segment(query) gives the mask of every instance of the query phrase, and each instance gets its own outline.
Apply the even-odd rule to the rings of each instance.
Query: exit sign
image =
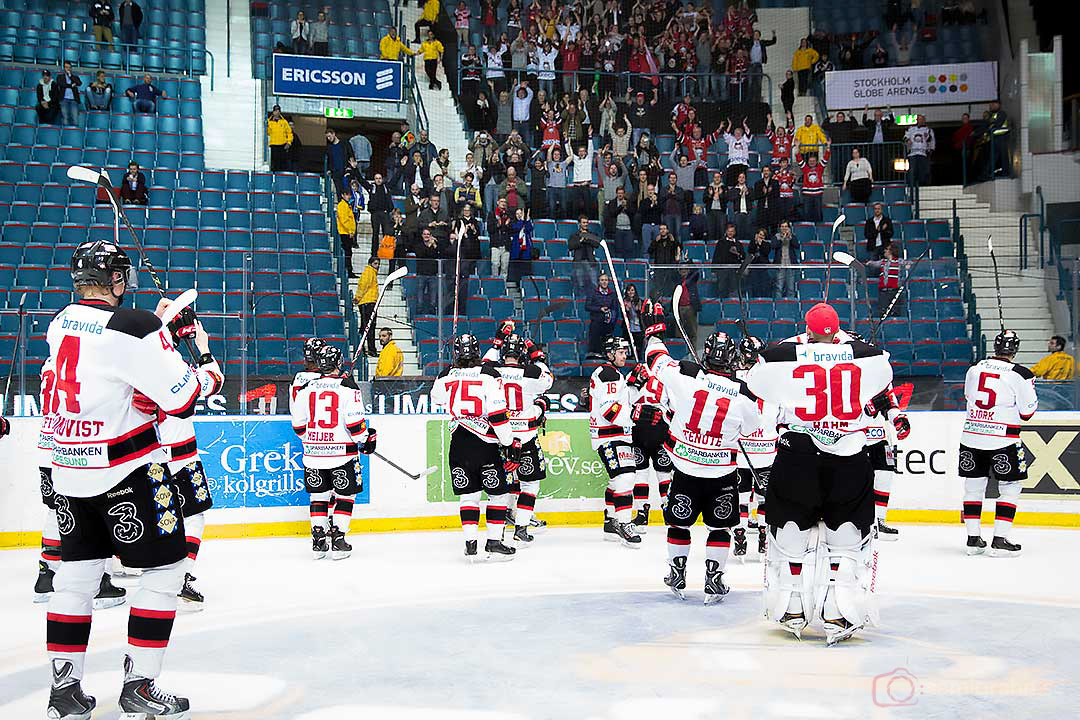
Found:
[[[916,125],[918,116],[915,114],[907,114],[905,115],[897,115],[895,119],[897,125],[903,126]]]
[[[342,119],[350,119],[354,117],[354,111],[348,108],[334,107],[328,107],[324,109],[325,118]]]

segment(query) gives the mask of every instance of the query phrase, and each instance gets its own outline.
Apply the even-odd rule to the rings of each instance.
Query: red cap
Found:
[[[807,325],[808,332],[817,335],[830,335],[836,333],[839,329],[839,321],[837,313],[831,306],[826,303],[818,303],[807,312],[805,318]]]

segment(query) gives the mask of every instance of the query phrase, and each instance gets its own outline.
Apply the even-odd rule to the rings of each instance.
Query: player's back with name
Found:
[[[432,407],[445,409],[455,424],[489,443],[498,443],[499,439],[492,423],[503,425],[507,423],[506,402],[501,378],[498,372],[489,365],[479,365],[470,367],[450,367],[443,371],[434,382],[431,393]]]
[[[611,364],[604,364],[594,370],[590,378],[589,392],[590,404],[590,432],[593,449],[610,442],[630,442],[632,438],[632,400],[626,380],[622,373]]]
[[[544,363],[530,363],[523,365],[500,363],[484,363],[498,374],[501,380],[511,427],[513,434],[524,442],[535,437],[541,412],[535,401],[549,390],[553,383],[553,375]]]
[[[304,465],[310,468],[337,468],[358,454],[358,441],[366,436],[367,424],[365,419],[362,394],[350,378],[328,376],[319,377],[306,383],[296,396],[292,410],[292,421],[294,430],[300,438],[304,449]]]
[[[1016,443],[1019,437],[1021,422],[1029,419],[1038,409],[1038,400],[1034,386],[1034,374],[1027,368],[1010,361],[994,358],[987,358],[970,367],[965,378],[966,416],[961,438],[961,444],[971,448],[984,449],[995,449]]]
[[[168,414],[186,418],[193,414],[200,387],[195,374],[177,352],[159,318],[148,311],[84,302],[67,306],[53,318],[46,335],[54,368],[53,475],[56,491],[69,496],[92,497],[107,491],[140,466],[168,459],[159,442],[155,418],[132,407],[133,391],[139,390]]]

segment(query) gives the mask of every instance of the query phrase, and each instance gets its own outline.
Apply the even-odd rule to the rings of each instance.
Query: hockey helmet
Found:
[[[116,272],[123,275],[127,289],[137,289],[137,272],[125,251],[114,243],[99,240],[83,242],[74,250],[71,261],[71,276],[75,287],[88,286],[112,287]]]
[[[522,336],[515,334],[511,334],[505,338],[500,348],[501,356],[504,360],[508,358],[515,358],[520,362],[526,358],[527,352],[527,345],[525,340]]]
[[[464,333],[454,338],[454,352],[456,363],[475,361],[480,358],[480,345],[476,336],[469,333]]]
[[[765,347],[765,343],[758,337],[751,335],[746,335],[739,343],[737,348],[739,356],[740,364],[744,367],[750,367],[756,362],[761,352]]]
[[[728,374],[732,372],[739,360],[739,349],[729,335],[724,332],[714,332],[705,339],[702,357],[702,362],[705,368],[712,372]]]
[[[324,343],[317,351],[315,357],[315,362],[319,371],[324,374],[336,374],[341,370],[343,363],[343,355],[340,349],[332,345]]]
[[[303,354],[305,362],[313,365],[317,362],[316,358],[320,349],[326,345],[325,341],[320,338],[312,337],[307,340],[304,345]]]
[[[608,361],[614,363],[617,351],[621,349],[625,351],[629,356],[630,348],[629,342],[624,338],[620,336],[607,336],[604,341],[603,348],[604,355]]]
[[[995,336],[993,344],[995,356],[1007,357],[1011,357],[1015,356],[1019,349],[1020,343],[1020,339],[1014,331],[1010,330],[1003,330]]]

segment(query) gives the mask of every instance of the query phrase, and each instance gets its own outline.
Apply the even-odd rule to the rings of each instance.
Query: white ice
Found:
[[[205,612],[178,616],[160,687],[190,697],[196,720],[392,718],[396,720],[458,720],[787,718],[1075,717],[1080,688],[1080,583],[1074,570],[1080,550],[1080,531],[1017,528],[1014,539],[1024,544],[1023,556],[1007,559],[964,556],[961,526],[901,526],[900,542],[880,544],[879,586],[882,626],[837,647],[826,648],[819,632],[806,633],[801,643],[760,619],[761,563],[728,564],[732,593],[718,606],[701,605],[704,536],[694,532],[687,603],[672,597],[660,581],[667,569],[663,527],[653,527],[639,552],[601,541],[600,529],[550,529],[509,563],[466,565],[459,532],[353,535],[354,557],[341,562],[311,561],[307,538],[205,541],[194,572],[207,599]],[[45,606],[30,603],[37,554],[29,549],[0,552],[0,607],[4,617],[0,645],[0,719],[44,718],[48,673],[44,644]],[[95,612],[84,688],[100,701],[94,719],[114,718],[128,613],[123,607]]]

